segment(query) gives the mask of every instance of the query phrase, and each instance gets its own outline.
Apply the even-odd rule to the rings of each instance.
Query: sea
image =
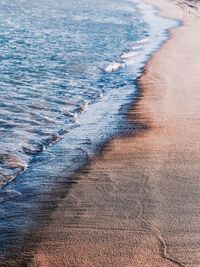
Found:
[[[28,0],[0,0],[0,7],[0,245],[0,252],[7,251],[9,246],[19,242],[15,234],[20,232],[21,239],[35,222],[35,214],[48,196],[62,184],[63,186],[72,179],[74,173],[85,165],[100,151],[103,144],[112,138],[126,131],[123,127],[129,105],[137,99],[137,79],[141,75],[144,66],[151,56],[169,37],[169,29],[176,26],[178,22],[159,17],[155,8],[137,0]]]

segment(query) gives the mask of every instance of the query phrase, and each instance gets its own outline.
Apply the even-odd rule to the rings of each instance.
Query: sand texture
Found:
[[[40,237],[40,242],[31,250],[32,259],[28,265],[32,267],[53,267],[57,266],[76,267],[172,267],[179,266],[200,267],[200,11],[197,2],[190,1],[190,7],[182,1],[148,0],[146,2],[152,3],[159,7],[163,16],[180,19],[184,22],[181,27],[172,30],[171,37],[158,52],[156,52],[145,68],[144,73],[139,81],[141,89],[136,106],[134,103],[129,115],[138,125],[142,125],[140,132],[131,136],[115,139],[105,146],[101,154],[75,176],[70,189],[66,195],[62,197],[47,223],[37,229],[34,234],[35,238]],[[44,222],[48,211],[44,210],[39,219]],[[25,256],[23,252],[21,256],[22,262]]]

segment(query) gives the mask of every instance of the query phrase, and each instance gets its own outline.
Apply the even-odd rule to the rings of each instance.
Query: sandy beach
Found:
[[[42,211],[37,227],[24,246],[22,253],[16,257],[4,262],[5,266],[53,267],[57,266],[74,267],[173,267],[177,266],[188,267],[200,267],[200,181],[199,177],[200,147],[200,55],[199,51],[200,41],[200,15],[199,4],[195,2],[159,0],[145,0],[149,3],[156,5],[160,11],[160,15],[182,21],[182,25],[171,31],[171,37],[160,50],[156,52],[146,66],[143,74],[139,80],[140,92],[137,101],[130,110],[130,118],[142,129],[135,134],[115,139],[105,146],[99,156],[93,159],[90,164],[73,177],[73,182],[67,191],[57,203],[51,215],[48,209]]]

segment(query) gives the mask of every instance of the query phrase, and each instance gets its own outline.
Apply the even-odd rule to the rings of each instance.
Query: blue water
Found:
[[[68,1],[47,1],[43,0],[33,1],[5,0],[0,2],[0,61],[0,91],[1,95],[0,106],[0,185],[12,179],[22,171],[26,170],[34,155],[42,151],[50,145],[62,139],[67,137],[67,133],[75,127],[79,127],[78,114],[82,111],[86,111],[88,106],[100,101],[102,97],[113,89],[133,84],[132,74],[125,71],[110,74],[105,72],[105,68],[114,60],[118,59],[123,51],[129,49],[134,42],[148,35],[148,24],[141,19],[141,15],[134,11],[135,4],[127,1],[95,1],[95,5],[92,0]]]
[[[36,155],[42,152],[50,146],[63,139],[68,140],[70,131],[78,127],[79,134],[74,139],[73,143],[78,143],[81,147],[82,127],[88,127],[80,121],[80,114],[87,113],[91,106],[99,102],[105,103],[105,98],[109,96],[109,105],[116,104],[116,93],[120,99],[114,109],[114,114],[125,101],[126,96],[134,92],[134,80],[140,71],[141,64],[152,48],[158,46],[162,39],[168,22],[163,19],[157,19],[156,23],[162,22],[162,26],[155,28],[144,19],[138,3],[127,0],[117,0],[113,1],[99,0],[94,2],[90,0],[69,1],[41,0],[32,1],[24,0],[2,0],[0,4],[0,95],[0,182],[1,186],[14,179],[19,174],[27,169]],[[101,105],[102,112],[94,110],[92,116],[96,116],[96,122],[92,121],[94,129],[99,127],[99,120],[102,120],[100,128],[105,127],[106,118],[102,119],[111,108]],[[153,13],[146,8],[147,14]],[[94,144],[100,140],[92,140]],[[88,112],[88,122],[91,119]],[[101,133],[97,130],[99,139]],[[151,38],[157,39],[152,43]]]
[[[124,122],[123,107],[133,101],[136,90],[135,80],[141,74],[142,68],[151,55],[168,37],[168,29],[175,26],[177,22],[166,20],[155,15],[156,10],[138,1],[123,0],[74,0],[1,0],[0,5],[0,174],[0,241],[4,244],[3,251],[8,244],[18,243],[19,236],[13,233],[20,232],[21,239],[29,227],[34,221],[35,212],[43,203],[46,196],[75,171],[90,159],[103,142],[119,133]]]

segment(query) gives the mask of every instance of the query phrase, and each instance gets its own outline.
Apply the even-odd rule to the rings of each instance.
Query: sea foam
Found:
[[[119,69],[124,67],[125,65],[125,63],[112,62],[112,63],[108,65],[105,69],[106,72],[113,72],[119,70]]]

